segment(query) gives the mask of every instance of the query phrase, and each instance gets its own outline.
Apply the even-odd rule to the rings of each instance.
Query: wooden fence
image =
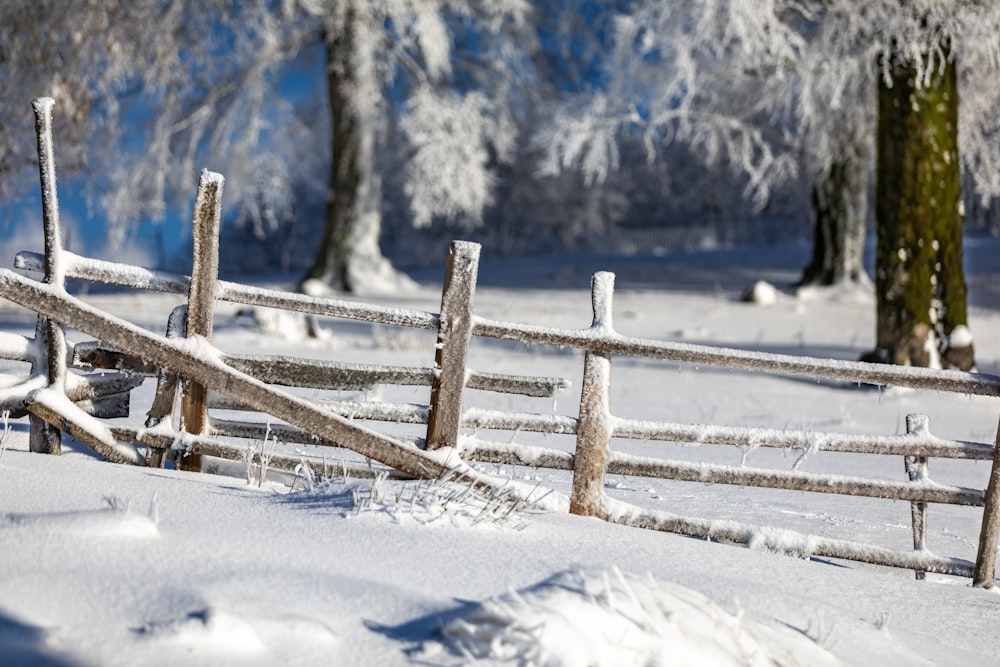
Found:
[[[0,357],[28,362],[32,370],[23,381],[0,392],[0,409],[31,412],[31,450],[56,453],[61,429],[115,462],[162,465],[162,451],[181,451],[195,467],[194,454],[241,458],[247,449],[220,441],[220,436],[261,440],[269,430],[282,440],[347,448],[413,478],[458,475],[487,488],[504,484],[465,466],[464,461],[484,461],[573,471],[569,511],[620,523],[801,554],[854,560],[915,570],[971,577],[975,586],[993,586],[1000,514],[1000,448],[993,444],[943,440],[931,435],[926,417],[910,415],[905,436],[875,436],[639,421],[614,417],[610,404],[610,375],[613,356],[632,356],[763,373],[992,396],[1000,396],[1000,376],[770,354],[624,336],[613,330],[613,274],[597,273],[592,280],[592,325],[580,331],[489,320],[473,314],[479,251],[477,244],[453,242],[446,268],[440,315],[256,288],[216,280],[218,224],[223,178],[206,172],[201,179],[193,217],[196,256],[191,277],[80,257],[61,249],[49,129],[52,102],[36,102],[45,228],[45,254],[19,253],[16,268],[44,273],[43,284],[0,269],[0,295],[40,314],[35,338],[0,336]],[[840,494],[911,502],[915,551],[909,552],[726,521],[712,521],[639,508],[609,499],[604,492],[605,476],[611,474]],[[290,310],[311,315],[438,331],[432,369],[343,364],[288,357],[249,357],[225,354],[210,344],[216,300]],[[569,385],[564,379],[478,373],[467,368],[468,347],[474,336],[578,349],[585,352],[580,404],[577,417],[462,408],[465,388],[549,396]],[[908,480],[898,481],[634,457],[611,451],[613,438],[903,456]],[[97,310],[66,294],[62,286],[66,277],[189,295],[187,308],[171,314],[163,337]],[[929,502],[984,507],[976,561],[936,556],[926,549],[924,525]],[[282,390],[279,386],[356,387],[380,383],[431,384],[429,405],[309,401]],[[986,489],[970,489],[933,483],[926,474],[929,457],[993,461]],[[521,445],[502,445],[461,437],[462,428],[576,435],[576,452]],[[96,417],[121,416],[123,399],[146,375],[157,374],[158,386],[146,428],[108,427]],[[360,419],[426,424],[426,437],[408,441],[357,424]],[[208,414],[211,407],[248,408],[285,421],[285,426],[217,419]],[[71,356],[60,323],[93,336],[99,342],[77,344]],[[303,464],[298,457],[274,457],[271,465],[293,469]],[[172,414],[179,383],[181,420],[176,427],[163,420]],[[113,369],[109,374],[89,374],[82,367]]]

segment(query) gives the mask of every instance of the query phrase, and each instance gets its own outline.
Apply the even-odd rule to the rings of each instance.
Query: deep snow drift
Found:
[[[66,665],[477,664],[532,665],[993,665],[1000,654],[1000,593],[941,575],[917,582],[912,572],[818,559],[808,560],[534,510],[482,518],[490,498],[470,497],[446,484],[296,479],[240,464],[213,467],[224,475],[125,467],[103,462],[69,439],[60,458],[29,454],[26,419],[11,422],[0,452],[0,663]],[[590,325],[589,273],[600,269],[616,272],[615,325],[623,334],[846,359],[856,358],[874,339],[872,296],[857,290],[810,291],[797,297],[781,292],[757,305],[739,299],[758,279],[781,285],[793,282],[809,248],[794,246],[644,258],[493,261],[485,247],[475,311],[486,318],[582,328]],[[908,413],[927,413],[933,434],[991,443],[997,430],[997,401],[988,398],[861,388],[615,357],[612,370],[612,410],[616,416],[682,422],[879,434],[901,433]],[[609,476],[605,489],[614,499],[696,517],[728,519],[898,548],[911,546],[909,503]],[[327,337],[305,340],[289,318],[267,318],[267,334],[235,307],[220,305],[215,342],[222,350],[423,366],[433,361],[433,333],[324,320]],[[614,448],[636,455],[905,479],[899,458],[770,450],[615,440]],[[578,405],[581,353],[477,340],[468,363],[476,370],[567,377],[573,385],[554,402],[469,391],[467,406],[574,415]],[[973,332],[981,371],[1000,371],[1000,266],[990,262],[1000,244],[976,239],[968,244]],[[937,554],[972,559],[982,515],[979,509],[931,506],[927,545]],[[177,296],[96,291],[85,300],[161,333]],[[932,460],[931,479],[981,489],[990,468],[985,462]],[[477,464],[479,470],[561,493],[569,491],[565,472]],[[414,275],[425,287],[378,303],[438,310],[440,268]],[[570,438],[481,431],[467,436],[573,450]],[[427,390],[400,386],[339,397],[426,403]],[[31,335],[33,316],[5,303],[0,305],[3,330]],[[149,381],[136,397],[129,423],[140,424],[153,391]],[[331,456],[313,447],[255,444],[312,457]],[[392,432],[419,434],[421,430],[391,423]],[[24,367],[5,362],[5,371],[23,373]]]

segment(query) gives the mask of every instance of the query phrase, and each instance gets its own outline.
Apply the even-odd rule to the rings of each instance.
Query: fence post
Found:
[[[985,494],[982,525],[976,561],[973,576],[973,587],[991,588],[994,582],[997,548],[1000,535],[1000,426],[998,428],[991,471]]]
[[[922,551],[926,550],[926,532],[927,502],[911,502],[911,514],[914,551]],[[910,482],[927,479],[928,475],[928,469],[927,458],[922,456],[904,456],[904,468]],[[906,418],[906,428],[907,434],[924,434],[929,432],[929,419],[927,415],[917,414],[908,414]],[[915,579],[924,581],[926,573],[920,570],[915,570]]]
[[[218,272],[219,235],[221,215],[221,202],[224,180],[222,175],[204,170],[201,175],[192,218],[193,232],[193,264],[188,299],[186,334],[189,338],[195,334],[211,341],[215,306],[215,297]],[[196,381],[186,381],[181,401],[181,428],[191,434],[200,435],[204,433],[208,423],[207,406],[207,389]],[[180,467],[185,470],[201,471],[200,455],[190,454],[181,458]]]
[[[585,356],[578,424],[570,508],[571,513],[584,516],[592,516],[606,520],[608,515],[604,485],[612,431],[610,408],[610,388],[611,364],[610,355],[596,352],[587,352]],[[593,324],[591,329],[597,336],[612,334],[612,300],[614,284],[614,273],[598,272],[592,279]]]
[[[472,329],[472,306],[477,282],[480,244],[454,240],[450,245],[445,272],[435,358],[434,376],[432,382],[426,444],[427,449],[435,449],[447,446],[458,448],[458,444],[462,407],[462,395],[466,379],[466,361]]]
[[[62,242],[58,203],[52,134],[52,110],[55,102],[50,96],[33,100],[32,105],[35,121],[44,231],[44,282],[60,288],[64,286],[64,270],[62,258]],[[61,325],[39,316],[36,326],[36,341],[40,344],[45,341],[47,348],[47,375],[50,386],[55,386],[62,390],[65,382],[67,348],[64,331]],[[33,452],[45,453],[57,455],[61,454],[61,432],[33,413],[29,417],[30,430],[29,449]]]

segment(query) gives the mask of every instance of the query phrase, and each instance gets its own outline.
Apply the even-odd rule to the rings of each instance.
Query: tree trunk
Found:
[[[341,34],[326,36],[328,98],[331,117],[332,147],[331,186],[326,209],[323,234],[312,265],[300,287],[303,292],[319,295],[336,288],[350,292],[367,291],[386,291],[399,287],[410,280],[395,271],[380,250],[382,184],[375,157],[379,98],[378,83],[369,58],[361,57],[359,49],[369,48],[359,33],[363,28],[354,11],[349,9]]]
[[[963,216],[958,141],[958,93],[955,61],[951,60],[942,66],[937,66],[920,82],[915,66],[892,64],[890,85],[880,76],[878,109],[876,195],[877,247],[876,261],[877,322],[875,358],[896,364],[952,367],[968,370],[974,367],[972,339],[967,326],[966,285],[963,270],[962,232]]]
[[[868,187],[866,166],[860,150],[853,146],[831,165],[828,171],[820,176],[812,191],[812,204],[815,217],[815,228],[812,259],[804,270],[799,285],[817,285],[828,286],[847,282],[858,283],[868,281],[863,266],[863,259],[868,203]]]

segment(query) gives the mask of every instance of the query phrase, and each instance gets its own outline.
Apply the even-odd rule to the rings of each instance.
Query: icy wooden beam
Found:
[[[160,367],[157,372],[157,383],[153,399],[146,416],[145,425],[149,427],[158,425],[165,419],[172,416],[179,383],[179,379],[176,374]],[[172,340],[183,338],[185,334],[187,314],[187,304],[174,307],[169,316],[166,331],[166,338]],[[149,464],[160,468],[164,462],[161,455]]]
[[[428,409],[426,405],[400,403],[390,403],[374,401],[343,401],[306,399],[316,406],[337,414],[348,419],[372,421],[380,421],[407,424],[427,424]],[[229,410],[246,410],[248,406],[213,392],[209,395],[209,405],[210,409]],[[225,423],[225,420],[212,417],[210,421],[214,430],[220,423]]]
[[[803,534],[787,530],[742,524],[738,522],[685,517],[659,511],[642,509],[611,500],[609,521],[620,524],[745,545],[753,549],[805,557],[813,556],[842,559],[893,567],[966,577],[972,576],[973,564],[961,559],[940,557],[928,552],[902,552],[872,545]]]
[[[212,338],[218,276],[219,235],[221,218],[221,204],[224,182],[222,175],[205,170],[201,175],[192,218],[193,232],[193,264],[188,301],[188,309],[185,333],[187,337],[198,336],[208,341]],[[207,405],[207,388],[198,381],[190,380],[183,385],[181,404],[181,428],[190,433],[201,434],[205,432],[208,418]],[[200,471],[200,457],[196,454],[189,454],[180,461],[181,469]]]
[[[21,361],[33,364],[37,364],[39,360],[39,356],[36,344],[34,339],[24,336],[0,331],[0,359],[15,361]]]
[[[923,501],[912,501],[911,506],[911,517],[914,551],[926,551],[927,502]],[[910,482],[929,482],[927,458],[922,456],[905,456],[904,461],[904,469]],[[906,418],[906,426],[907,434],[919,434],[929,432],[928,424],[930,419],[925,415],[909,414]],[[914,574],[917,580],[925,580],[925,572],[918,570]]]
[[[574,454],[557,449],[523,445],[514,443],[499,443],[480,440],[466,435],[463,439],[462,453],[465,460],[489,463],[572,471],[574,467]]]
[[[604,484],[612,434],[612,417],[610,413],[610,395],[611,367],[610,356],[600,352],[588,351],[585,356],[578,424],[570,509],[570,513],[606,519],[607,514]],[[592,282],[593,333],[599,336],[612,330],[612,298],[614,283],[614,274],[603,272],[594,275]]]
[[[435,350],[435,365],[432,379],[429,418],[426,439],[427,448],[458,447],[462,405],[462,397],[467,378],[466,362],[472,327],[472,307],[477,279],[480,248],[478,244],[456,241],[451,243],[446,264],[437,339]]]
[[[607,456],[605,474],[622,475],[714,484],[719,484],[855,496],[889,500],[974,506],[981,506],[985,503],[983,490],[943,485],[931,482],[902,482],[865,478],[861,477],[697,463],[635,456],[612,451]],[[547,448],[486,442],[467,438],[463,450],[466,460],[513,465],[570,470],[576,469],[573,454]]]
[[[276,355],[240,355],[223,353],[222,359],[227,365],[271,384],[332,390],[369,390],[378,385],[431,386],[435,369],[427,367],[411,367],[370,364],[359,364]],[[535,397],[552,397],[570,385],[567,379],[537,376],[522,376],[481,372],[470,370],[467,374],[466,388]],[[82,366],[121,370],[148,375],[157,373],[156,367],[132,355],[127,355],[95,340],[76,344],[73,361]]]
[[[94,402],[113,397],[127,392],[141,384],[143,378],[132,376],[117,374],[82,376],[67,374],[64,393],[73,403]],[[22,414],[30,404],[30,393],[48,382],[46,378],[40,374],[23,379],[19,382],[0,391],[0,409]]]
[[[438,315],[424,311],[380,306],[338,299],[314,297],[290,292],[260,288],[219,280],[215,293],[219,300],[248,305],[295,311],[315,315],[364,321],[373,323],[429,330],[437,329]],[[189,290],[190,278],[184,275],[146,269],[129,265],[88,258],[65,252],[64,257],[67,277],[140,289],[183,294]],[[39,272],[43,266],[43,256],[30,252],[19,252],[15,258],[15,268]]]
[[[131,354],[135,354],[182,376],[195,378],[208,388],[239,399],[258,410],[272,415],[327,440],[341,443],[345,447],[415,478],[439,477],[453,471],[446,461],[429,453],[414,449],[376,432],[353,424],[343,418],[318,408],[309,403],[225,366],[213,357],[215,350],[198,344],[197,340],[173,342],[120,319],[101,312],[60,291],[24,278],[10,271],[0,269],[0,295],[57,321],[72,322],[75,328]],[[490,486],[493,482],[467,471],[480,486]]]
[[[858,477],[784,470],[775,470],[655,459],[612,453],[607,466],[607,474],[613,474],[714,484],[722,484],[846,495],[926,503],[938,503],[971,506],[983,506],[985,493],[981,490],[943,485],[932,482],[901,482]]]
[[[692,425],[643,421],[614,418],[614,437],[648,440],[658,440],[699,445],[731,445],[739,447],[761,447],[795,449],[803,451],[818,451],[981,460],[993,460],[994,446],[981,443],[940,439],[927,432],[888,436],[724,426],[718,425]]]
[[[57,430],[64,431],[111,462],[138,465],[143,465],[143,458],[132,446],[118,443],[111,432],[105,425],[84,412],[65,397],[62,393],[55,389],[46,389],[33,393],[29,409],[32,414],[52,425]]]
[[[234,461],[245,461],[250,455],[259,458],[250,447],[223,443],[208,437],[115,425],[111,430],[117,440],[139,443],[155,450],[167,450],[177,447],[203,455]],[[339,460],[329,460],[305,459],[300,456],[290,456],[278,454],[269,454],[268,467],[277,470],[294,473],[299,473],[304,463],[308,464],[314,475],[326,478],[336,477],[365,478],[372,478],[379,474],[388,473],[390,477],[401,478],[400,474],[390,468],[375,466],[365,462],[355,462]]]
[[[709,425],[695,425],[633,420],[613,417],[612,437],[645,440],[655,440],[696,445],[729,445],[744,448],[766,447],[807,451],[817,451],[980,460],[993,460],[994,446],[981,443],[940,439],[927,432],[887,436]],[[577,419],[571,416],[528,413],[511,413],[482,409],[468,409],[463,414],[463,427],[484,430],[501,430],[565,434],[577,434]]]
[[[759,352],[623,336],[613,331],[563,329],[490,320],[474,316],[473,335],[528,343],[580,349],[598,353],[653,358],[707,366],[721,367],[780,375],[798,376],[845,382],[896,386],[1000,397],[1000,376],[978,373],[834,360]]]
[[[62,255],[62,239],[60,225],[52,133],[52,111],[54,100],[48,97],[35,99],[32,104],[35,120],[44,233],[44,281],[60,289],[64,286],[65,274]],[[66,372],[66,360],[67,348],[63,328],[55,323],[39,318],[37,323],[35,339],[39,344],[44,341],[47,346],[47,375],[50,385],[62,390]],[[58,455],[61,451],[61,434],[50,423],[33,413],[30,418],[29,447],[31,451]]]
[[[435,375],[434,368],[359,364],[284,356],[238,355],[225,354],[223,358],[228,365],[271,384],[334,390],[367,390],[379,385],[432,386]],[[473,389],[538,397],[552,397],[570,384],[566,379],[535,376],[524,376],[468,371],[466,386]]]

